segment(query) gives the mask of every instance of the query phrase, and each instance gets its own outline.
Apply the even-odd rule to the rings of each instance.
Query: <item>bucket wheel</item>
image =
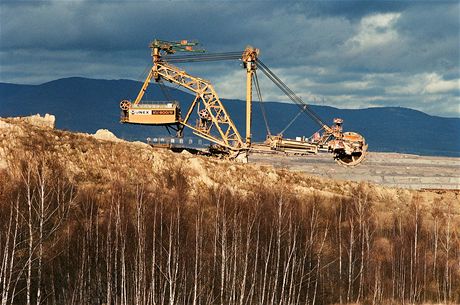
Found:
[[[368,146],[365,142],[364,137],[357,133],[353,132],[345,132],[341,141],[343,145],[341,145],[343,148],[334,151],[334,158],[338,164],[348,167],[358,166],[365,158],[367,153]]]
[[[120,108],[124,111],[130,110],[129,109],[131,106],[131,102],[127,100],[122,100],[120,103]]]

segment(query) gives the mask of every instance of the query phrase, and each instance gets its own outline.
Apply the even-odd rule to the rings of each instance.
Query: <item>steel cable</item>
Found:
[[[258,59],[257,65],[267,77],[279,87],[294,103],[300,107],[302,112],[306,113],[308,115],[316,122],[322,127],[325,125],[316,113],[299,97],[280,79],[262,62]]]
[[[269,126],[268,121],[263,103],[262,94],[261,96],[260,86],[258,81],[258,77],[256,71],[254,71],[254,82],[255,86],[259,101],[259,105],[262,113],[266,129],[268,135],[271,135],[271,132]]]
[[[284,133],[294,122],[304,111],[305,109],[304,107],[302,110],[298,112],[288,124],[280,133],[280,134],[284,134]]]
[[[158,83],[161,91],[164,96],[168,102],[172,102],[173,101],[170,94],[169,93],[169,87],[164,84],[163,80],[160,79]]]
[[[210,61],[229,60],[240,59],[242,55],[242,52],[228,52],[224,53],[213,53],[201,54],[185,55],[169,56],[165,56],[163,60],[167,62],[176,63],[181,62],[195,62]]]
[[[256,64],[268,78],[285,93],[287,97],[293,101],[300,109],[322,127],[325,125],[316,113],[299,97],[274,73],[258,58]],[[217,53],[195,54],[187,55],[165,56],[159,60],[166,63],[181,63],[198,62],[213,61],[230,60],[241,59],[242,53],[240,52],[226,52],[224,53]],[[257,76],[255,73],[256,86],[256,90],[260,100],[261,100],[260,88],[258,84]],[[265,112],[263,109],[263,114],[267,129],[269,131],[268,123],[265,116]],[[292,123],[291,121],[288,126],[289,127]]]

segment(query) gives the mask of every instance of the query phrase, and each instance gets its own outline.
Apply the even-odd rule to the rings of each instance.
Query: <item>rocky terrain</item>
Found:
[[[107,130],[99,130],[95,134],[75,133],[54,129],[54,116],[38,117],[0,119],[0,254],[4,257],[0,277],[4,284],[1,297],[6,303],[25,303],[27,296],[52,303],[128,303],[191,303],[194,299],[206,303],[318,303],[362,303],[399,304],[404,300],[412,302],[460,302],[460,195],[454,191],[417,190],[417,188],[458,188],[458,160],[387,154],[371,154],[362,166],[350,170],[338,166],[328,155],[309,159],[297,158],[289,159],[273,156],[252,156],[249,164],[154,149],[145,143],[123,141]]]

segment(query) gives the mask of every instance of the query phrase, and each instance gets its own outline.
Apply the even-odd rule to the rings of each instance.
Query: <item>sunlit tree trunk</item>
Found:
[[[146,243],[145,242],[145,225],[144,221],[145,215],[144,206],[145,204],[143,199],[144,193],[143,186],[138,186],[136,189],[137,192],[136,197],[136,222],[137,244],[135,272],[135,304],[146,304],[146,293],[145,264],[146,259],[145,252]]]
[[[250,290],[247,302],[249,303],[253,303],[256,301],[253,301],[254,297],[255,290],[256,288],[257,278],[259,274],[258,266],[258,262],[260,249],[259,250],[260,234],[260,222],[258,222],[257,227],[255,251],[255,256],[254,263],[252,268],[252,272],[249,273],[252,274],[252,278]],[[257,218],[254,218],[254,222],[255,220]]]
[[[220,297],[221,305],[225,304],[227,302],[224,302],[225,298],[226,275],[227,253],[227,224],[225,206],[225,200],[221,203],[223,204],[222,211],[222,217],[221,240],[221,278]]]
[[[27,263],[26,298],[26,304],[29,305],[31,304],[31,291],[32,271],[33,249],[33,230],[32,207],[33,203],[32,192],[33,192],[31,182],[31,169],[27,168],[26,176],[24,177],[24,181],[27,193],[26,198],[27,202],[28,230],[29,235],[28,238],[28,258]]]
[[[270,236],[267,252],[268,252],[265,256],[265,262],[263,275],[262,288],[260,292],[261,294],[261,304],[265,304],[265,296],[267,292],[266,286],[267,288],[267,282],[268,268],[270,261],[271,257],[271,253],[273,236],[273,232],[274,231],[270,230]]]
[[[277,252],[275,269],[274,282],[272,290],[271,303],[273,304],[277,303],[277,299],[276,296],[278,292],[278,284],[279,270],[281,255],[281,241],[282,221],[283,204],[284,204],[282,197],[277,202],[278,211],[277,216],[278,216],[277,221],[277,231],[276,248]]]
[[[198,292],[199,286],[198,275],[200,272],[199,258],[201,257],[200,255],[200,251],[201,237],[200,239],[201,231],[201,221],[203,213],[200,206],[199,208],[198,206],[199,212],[198,210],[197,215],[195,221],[195,248],[194,269],[194,276],[193,297],[193,305],[196,305],[198,302]]]
[[[293,230],[292,218],[292,214],[290,213],[288,225],[289,226],[288,230],[289,234],[288,240],[289,242],[287,251],[289,252],[284,268],[283,272],[283,276],[281,288],[280,303],[284,303],[286,284],[290,270],[291,263],[294,252],[296,249],[296,234]]]
[[[330,224],[326,223],[324,231],[323,236],[319,250],[317,254],[317,258],[316,267],[317,265],[316,272],[316,278],[313,296],[312,305],[316,304],[316,300],[318,284],[320,281],[320,274],[322,259],[322,252],[328,235],[329,225]]]
[[[12,208],[11,209],[6,240],[4,246],[4,254],[2,259],[2,263],[0,275],[0,279],[2,283],[2,305],[6,305],[8,301],[9,296],[11,295],[11,304],[13,304],[15,296],[14,295],[14,288],[12,294],[10,291],[12,280],[13,274],[13,270],[16,254],[18,232],[19,222],[19,198],[15,199],[15,204],[11,203]],[[11,230],[13,230],[13,234],[11,244],[10,242],[11,234]],[[12,229],[13,223],[14,221],[14,229]],[[13,219],[13,214],[15,215],[14,220]],[[9,250],[11,246],[11,253]]]
[[[255,219],[254,218],[251,222],[248,218],[248,229],[246,232],[246,242],[244,255],[245,255],[244,259],[243,268],[243,276],[241,281],[240,294],[239,304],[242,305],[244,304],[244,299],[246,291],[245,292],[246,287],[249,258],[249,254],[250,250],[251,240],[252,231]]]
[[[106,293],[106,300],[107,304],[111,304],[113,296],[112,295],[112,269],[113,265],[112,258],[113,257],[112,252],[113,248],[112,247],[112,215],[113,209],[111,204],[109,211],[109,213],[107,225],[106,248],[106,267],[107,281],[106,286],[107,284]],[[112,204],[113,202],[113,197],[112,199]]]
[[[152,251],[151,255],[152,257],[152,261],[150,271],[151,275],[150,294],[151,304],[156,304],[157,297],[156,296],[156,266],[157,262],[156,255],[156,242],[157,242],[156,238],[157,214],[157,209],[158,205],[155,201],[154,208],[153,220],[152,233]]]
[[[347,298],[347,302],[350,302],[352,297],[353,272],[353,249],[355,240],[354,237],[354,223],[352,215],[349,220],[350,234],[349,240],[348,255],[348,279]]]
[[[437,279],[437,262],[438,250],[439,230],[439,220],[437,215],[435,215],[434,218],[433,236],[434,242],[433,248],[434,253],[433,264],[433,281],[435,282],[437,294],[437,302],[440,302],[441,298],[441,295],[440,286]]]
[[[37,289],[36,304],[39,305],[41,301],[41,285],[42,271],[43,249],[43,242],[44,236],[43,232],[44,228],[45,208],[45,198],[46,194],[45,193],[46,175],[44,166],[44,162],[40,166],[37,173],[39,186],[39,191],[38,189],[39,195],[39,222],[38,253],[38,257],[37,280]]]
[[[365,229],[366,224],[364,218],[364,205],[368,203],[366,198],[358,197],[358,221],[359,225],[360,249],[360,259],[359,274],[358,272],[359,278],[359,286],[357,298],[356,303],[359,303],[363,293],[364,279],[364,270],[365,248]],[[366,196],[365,194],[361,196]]]
[[[342,229],[341,231],[342,223],[342,203],[341,201],[338,208],[339,212],[339,215],[337,224],[338,228],[338,243],[337,241],[338,247],[338,258],[339,262],[338,266],[340,267],[338,269],[339,281],[338,285],[339,301],[341,305],[343,301],[342,298],[342,280],[343,282],[342,275]]]
[[[450,261],[452,237],[451,226],[452,211],[449,209],[447,212],[446,219],[445,240],[444,247],[446,259],[445,260],[444,283],[443,285],[444,287],[443,291],[444,301],[446,304],[451,298],[451,286],[450,271],[450,267],[449,263]]]

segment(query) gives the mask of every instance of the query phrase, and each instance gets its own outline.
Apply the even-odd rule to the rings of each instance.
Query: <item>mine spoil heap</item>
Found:
[[[54,129],[54,116],[0,119],[0,246],[4,262],[1,268],[2,299],[25,304],[28,298],[53,303],[115,303],[123,299],[142,303],[186,303],[211,301],[221,303],[261,303],[282,304],[315,302],[319,304],[378,302],[460,302],[460,201],[456,192],[435,192],[383,187],[374,184],[332,180],[263,165],[239,163],[168,151],[157,151],[145,143],[123,141],[105,129],[93,135]]]

